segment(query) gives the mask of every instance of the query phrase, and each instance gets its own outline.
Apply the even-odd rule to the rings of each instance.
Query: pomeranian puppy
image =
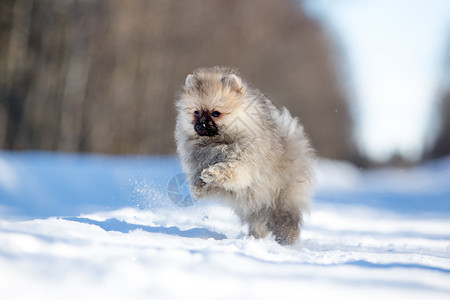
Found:
[[[309,207],[312,182],[313,151],[301,125],[296,118],[292,118],[286,107],[278,110],[266,96],[241,78],[235,70],[221,67],[200,68],[187,76],[183,90],[176,104],[178,112],[175,134],[177,148],[183,168],[187,175],[193,196],[197,198],[219,197],[229,203],[241,220],[249,225],[249,234],[257,238],[263,238],[272,232],[276,241],[282,245],[295,243],[299,237],[304,212]]]

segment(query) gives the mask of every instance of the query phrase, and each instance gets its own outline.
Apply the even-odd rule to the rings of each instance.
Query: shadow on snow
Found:
[[[86,218],[70,217],[62,218],[65,220],[99,226],[101,228],[106,231],[115,231],[124,233],[128,233],[135,230],[141,230],[152,233],[160,233],[190,238],[198,238],[207,239],[211,238],[217,240],[221,240],[226,239],[226,236],[223,234],[215,232],[205,228],[194,228],[186,230],[182,230],[174,226],[170,227],[154,226],[150,226],[134,224],[128,223],[124,221],[121,221],[115,218],[111,218],[104,221],[97,221]]]

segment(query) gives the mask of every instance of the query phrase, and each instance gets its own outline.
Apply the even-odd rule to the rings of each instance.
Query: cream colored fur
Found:
[[[229,203],[243,221],[249,224],[250,234],[258,238],[264,237],[271,232],[275,235],[275,239],[282,244],[291,244],[298,240],[303,213],[309,208],[312,185],[312,168],[314,161],[313,151],[297,118],[293,118],[286,108],[277,109],[266,96],[243,80],[234,70],[220,67],[198,69],[187,77],[183,92],[176,104],[178,111],[175,137],[183,168],[189,178],[192,194],[198,198],[219,197]],[[195,120],[194,111],[217,111],[221,113],[215,121],[219,132],[214,136],[199,136],[194,129]]]

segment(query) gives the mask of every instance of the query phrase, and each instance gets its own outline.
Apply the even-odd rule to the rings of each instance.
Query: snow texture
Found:
[[[272,237],[256,240],[246,236],[246,226],[241,225],[233,212],[218,201],[199,202],[191,198],[177,159],[173,157],[123,157],[61,154],[34,152],[0,152],[0,299],[282,299],[450,299],[450,157],[412,169],[387,169],[362,172],[348,163],[321,160],[317,169],[317,188],[311,213],[306,218],[300,242],[293,246],[279,246]]]

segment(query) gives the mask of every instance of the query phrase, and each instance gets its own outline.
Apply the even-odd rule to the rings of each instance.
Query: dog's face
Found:
[[[221,114],[219,111],[215,110],[211,112],[207,110],[195,110],[194,113],[194,129],[196,133],[200,136],[214,136],[218,134],[218,127],[216,123]]]
[[[177,103],[177,107],[179,112],[178,123],[185,133],[191,136],[208,137],[222,136],[226,134],[229,127],[235,119],[242,104],[241,99],[243,86],[240,78],[236,74],[210,73],[206,73],[198,72],[187,76],[185,83],[183,92],[180,99]]]

